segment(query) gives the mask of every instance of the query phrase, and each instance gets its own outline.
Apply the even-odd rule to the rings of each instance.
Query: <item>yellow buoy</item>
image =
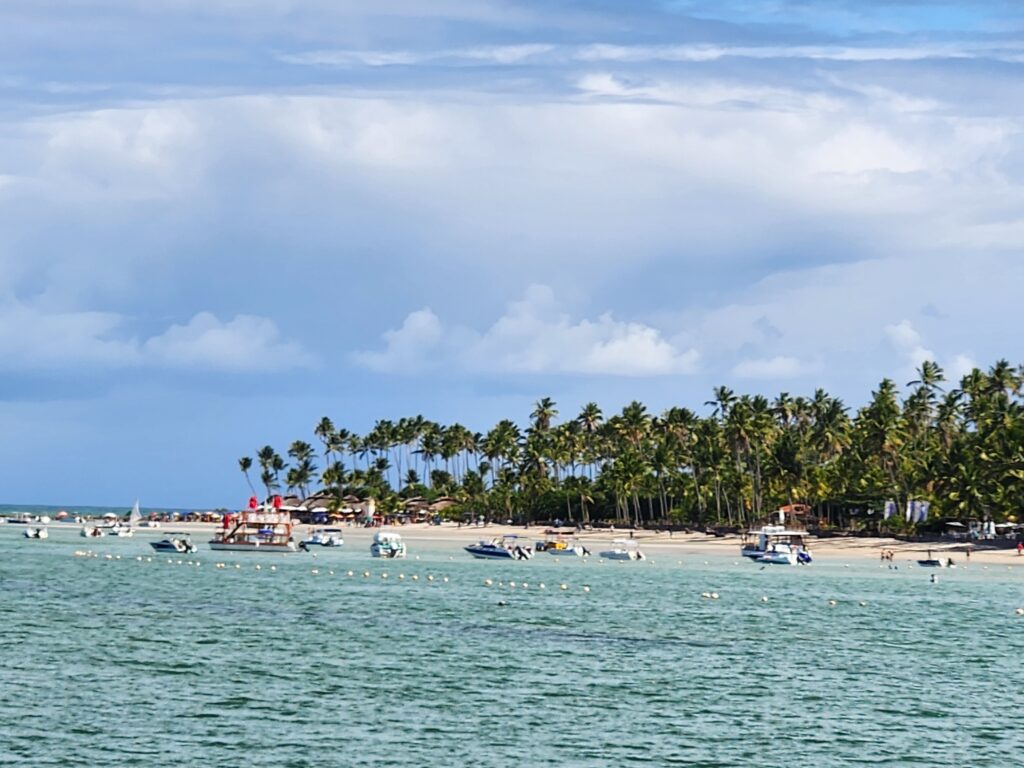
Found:
[[[586,585],[584,585],[582,589],[584,591],[582,592],[589,593],[590,591],[590,587]]]
[[[711,599],[715,600],[719,599],[719,596],[717,592],[712,592],[710,596],[711,596]]]
[[[761,602],[765,603],[769,600],[767,596],[762,596],[761,598]]]
[[[560,584],[560,589],[563,590],[567,590],[568,588],[566,584],[565,583],[561,583],[563,584]]]
[[[491,586],[493,582],[492,581],[490,578],[484,580],[485,587],[486,586]]]

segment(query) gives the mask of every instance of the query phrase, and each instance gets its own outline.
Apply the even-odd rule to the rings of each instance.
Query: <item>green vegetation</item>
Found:
[[[607,417],[595,403],[586,404],[577,416],[559,422],[556,404],[548,397],[537,402],[525,429],[504,419],[485,434],[475,433],[460,424],[443,426],[420,417],[378,422],[367,435],[357,435],[323,418],[313,431],[322,448],[322,459],[308,442],[295,441],[288,450],[290,465],[268,445],[257,453],[261,481],[269,495],[283,487],[307,495],[323,465],[319,481],[338,502],[345,494],[376,497],[385,511],[397,509],[404,499],[450,497],[458,503],[447,511],[450,516],[478,515],[519,520],[613,521],[620,524],[746,525],[760,520],[781,504],[810,504],[823,526],[879,526],[884,500],[896,500],[900,512],[885,524],[891,528],[907,527],[901,512],[909,499],[931,501],[932,516],[1004,520],[1024,505],[1024,370],[1000,361],[986,373],[976,369],[946,392],[941,368],[927,361],[902,395],[892,380],[883,380],[867,404],[851,417],[843,403],[819,389],[811,398],[739,396],[724,386],[716,389],[706,417],[676,406],[655,417],[638,401]],[[238,463],[248,482],[252,459],[244,456]]]

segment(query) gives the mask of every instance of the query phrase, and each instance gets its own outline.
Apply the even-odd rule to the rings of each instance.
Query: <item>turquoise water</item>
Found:
[[[94,541],[52,525],[49,541],[24,540],[19,526],[0,526],[0,626],[2,630],[0,764],[32,766],[245,765],[249,766],[670,765],[707,766],[1007,766],[1019,763],[1012,725],[1024,702],[1017,673],[1022,649],[1024,568],[944,571],[934,586],[921,568],[880,569],[876,562],[759,570],[753,563],[653,554],[653,563],[584,563],[542,556],[528,564],[473,561],[454,544],[410,542],[410,560],[382,563],[359,546],[288,557],[199,552],[200,566],[170,564],[148,550],[152,537]],[[718,601],[700,598],[703,591],[717,591]],[[90,547],[99,557],[72,555]]]

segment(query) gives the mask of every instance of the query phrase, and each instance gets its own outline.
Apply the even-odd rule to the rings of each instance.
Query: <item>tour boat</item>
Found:
[[[394,532],[381,530],[375,533],[370,548],[371,555],[374,557],[391,558],[406,558],[406,546],[399,534]]]
[[[198,548],[191,540],[188,534],[178,534],[170,533],[167,538],[157,542],[151,542],[150,545],[156,552],[167,552],[183,554],[191,554],[197,552]]]
[[[319,528],[313,530],[308,539],[301,543],[308,546],[342,547],[344,542],[341,528]]]
[[[293,523],[290,511],[280,509],[280,497],[275,497],[273,507],[260,507],[254,496],[250,501],[249,509],[233,514],[224,515],[221,529],[209,543],[211,550],[223,551],[277,553],[292,553],[297,551],[298,547],[293,537]]]
[[[806,564],[811,562],[812,558],[804,541],[805,531],[787,529],[781,525],[765,525],[759,529],[748,531],[744,536],[745,541],[741,547],[741,555],[763,564]]]
[[[637,561],[646,559],[644,554],[638,549],[638,545],[634,540],[620,539],[616,539],[612,541],[613,549],[599,552],[599,557],[609,560]]]
[[[27,527],[23,532],[23,534],[26,538],[43,539],[47,539],[49,535],[46,527]]]
[[[465,551],[469,552],[474,558],[483,559],[498,559],[529,560],[533,555],[533,549],[527,544],[521,544],[517,535],[511,534],[500,538],[496,538],[489,541],[482,540],[477,544],[464,547]]]

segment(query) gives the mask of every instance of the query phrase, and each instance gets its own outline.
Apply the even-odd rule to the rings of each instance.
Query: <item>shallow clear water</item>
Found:
[[[923,568],[879,569],[877,562],[760,569],[750,562],[653,553],[653,563],[585,563],[541,555],[528,564],[473,561],[454,544],[410,542],[410,560],[385,563],[371,558],[361,543],[310,555],[261,556],[199,551],[200,566],[169,564],[147,547],[153,537],[94,541],[52,526],[49,541],[26,541],[17,526],[0,526],[0,709],[0,765],[425,766],[537,764],[577,765],[630,764],[710,766],[1007,766],[1019,762],[1012,724],[1024,701],[1018,674],[1024,619],[1013,612],[1024,603],[1024,568],[943,570],[934,586]],[[99,558],[74,557],[72,552],[92,548]],[[717,591],[718,601],[700,598],[703,591]]]

